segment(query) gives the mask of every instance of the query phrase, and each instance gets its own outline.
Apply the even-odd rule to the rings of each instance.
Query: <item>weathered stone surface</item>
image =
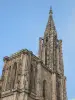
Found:
[[[39,39],[39,53],[38,57],[36,56],[30,51],[26,49],[22,49],[22,50],[16,53],[9,57],[7,56],[5,56],[3,60],[4,60],[4,65],[2,73],[2,76],[0,80],[0,100],[67,100],[66,83],[66,79],[64,75],[63,57],[62,52],[62,41],[57,39],[57,34],[55,26],[52,15],[52,9],[50,9],[50,13],[48,21],[44,35],[44,37]]]

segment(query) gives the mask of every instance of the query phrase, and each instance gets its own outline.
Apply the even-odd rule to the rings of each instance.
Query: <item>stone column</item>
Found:
[[[42,59],[42,48],[43,42],[43,38],[40,37],[39,40],[39,58]]]
[[[42,83],[41,72],[42,74],[41,70],[42,72],[41,66],[42,68],[41,63],[42,62],[38,62],[37,67],[37,72],[36,85],[36,99],[38,100],[42,100],[42,86],[41,81]]]
[[[60,95],[61,99],[61,100],[65,100],[63,98],[63,78],[61,78],[61,82],[60,93],[61,97]]]
[[[6,87],[8,74],[8,66],[7,65],[9,64],[7,64],[9,60],[9,57],[4,57],[3,61],[4,59],[4,65],[2,73],[2,91],[6,91]]]
[[[66,77],[64,77],[64,81],[63,85],[64,85],[63,89],[64,97],[63,96],[64,99],[62,100],[67,100],[67,96],[66,87]]]
[[[57,100],[56,93],[56,74],[54,72],[52,75],[52,100]]]
[[[59,44],[57,47],[57,70],[59,73]]]
[[[17,76],[16,85],[18,89],[21,89],[21,80],[22,76],[21,78],[22,74],[22,60],[19,60],[17,63],[17,69],[18,67],[17,72]]]
[[[53,48],[53,41],[54,43],[53,39],[54,33],[53,35],[53,30],[49,31],[51,32],[50,38],[49,42],[50,40],[49,47],[50,47],[49,50],[49,66],[51,69],[52,71],[53,69],[53,51],[54,53]]]
[[[27,90],[29,89],[29,73],[30,61],[29,54],[28,56],[27,51],[23,56],[22,54],[23,58],[22,70],[21,81],[21,88],[23,88]]]
[[[56,71],[57,69],[57,35],[54,31],[53,40],[53,68],[54,66],[53,70]]]
[[[29,86],[29,71],[31,60],[30,62],[31,58],[29,57],[31,57],[29,53],[30,52],[26,52],[23,54],[21,54],[22,65],[21,68],[22,66],[21,71],[20,84],[19,86],[21,90],[22,88],[23,92],[24,90],[25,92],[20,93],[18,97],[18,100],[22,100],[20,99],[24,100],[28,100]]]

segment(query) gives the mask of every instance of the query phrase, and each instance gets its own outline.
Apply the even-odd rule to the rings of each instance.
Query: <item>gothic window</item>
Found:
[[[47,47],[45,50],[45,65],[47,65]]]
[[[15,61],[13,68],[12,73],[13,71],[12,76],[13,76],[12,79],[12,88],[14,88],[16,77],[17,67],[17,63]]]
[[[44,80],[43,83],[43,98],[45,98],[46,94],[46,80]]]
[[[33,88],[34,90],[35,83],[35,79],[34,72],[34,68],[32,64],[31,63],[30,74],[30,92],[31,92]]]

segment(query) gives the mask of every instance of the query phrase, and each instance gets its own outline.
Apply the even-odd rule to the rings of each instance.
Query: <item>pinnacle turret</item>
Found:
[[[52,7],[50,7],[50,11],[49,14],[52,15],[53,14]]]

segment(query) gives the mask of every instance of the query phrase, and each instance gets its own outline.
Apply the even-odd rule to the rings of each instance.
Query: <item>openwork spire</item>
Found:
[[[56,31],[56,30],[53,18],[53,14],[52,7],[50,7],[49,16],[46,28],[45,33],[45,35],[49,33],[50,33],[51,30]]]

